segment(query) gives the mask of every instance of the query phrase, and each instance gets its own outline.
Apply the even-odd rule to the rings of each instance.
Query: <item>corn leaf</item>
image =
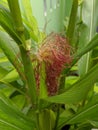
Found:
[[[19,77],[19,75],[17,71],[15,70],[17,69],[15,69],[11,71],[6,74],[1,80],[5,82],[9,82],[7,83],[17,80]]]
[[[4,77],[8,72],[7,70],[0,66],[0,79]]]
[[[19,50],[17,46],[13,40],[5,33],[4,32],[0,32],[0,47],[3,51],[9,60],[13,65],[15,67],[19,74],[22,78],[23,79],[24,79],[23,68],[21,61],[21,60],[22,59],[18,58],[17,54],[18,56]]]
[[[2,27],[3,28],[4,28],[9,35],[16,41],[16,43],[20,44],[23,42],[21,40],[15,32],[15,28],[14,25],[13,20],[10,13],[8,9],[5,9],[4,5],[3,7],[1,3],[0,8],[0,24]]]
[[[78,7],[78,0],[73,0],[72,8],[70,17],[69,22],[67,33],[67,36],[70,42],[70,44],[74,44],[71,42],[73,42],[74,30],[75,30],[76,20]]]
[[[23,0],[19,1],[20,3],[21,11],[23,15],[23,20],[26,26],[27,26],[31,36],[32,37],[34,41],[39,42],[43,39],[42,36],[43,35],[44,37],[44,34],[39,31],[38,24],[36,20],[36,19],[33,14],[33,10],[31,6],[31,1],[30,0],[26,1],[28,0]]]
[[[89,121],[91,124],[92,125],[96,128],[98,128],[98,121],[90,120],[92,121]]]
[[[89,0],[84,0],[83,3],[82,7],[82,11],[80,15],[82,15],[82,18],[81,18],[83,22],[83,24],[82,25],[79,34],[80,32],[79,43],[79,49],[84,47],[88,44],[89,44],[88,40],[89,42],[95,34],[96,32],[97,24],[98,14],[95,12],[97,12],[97,8],[98,2],[97,0],[91,0],[89,3]],[[78,65],[79,65],[79,73],[82,77],[85,73],[87,73],[88,70],[91,65],[91,52],[89,52],[81,58]]]
[[[20,112],[10,100],[8,100],[0,91],[0,129],[9,130],[32,130],[34,129],[34,125],[33,121],[24,116],[23,113]]]
[[[82,101],[84,99],[85,99],[86,96],[91,87],[92,87],[97,80],[98,74],[98,64],[92,68],[88,73],[81,78],[75,83],[69,88],[71,89],[65,90],[67,91],[59,95],[51,97],[46,98],[47,101],[51,102],[60,103],[65,103],[63,104],[67,103],[71,104],[69,103],[76,103]]]
[[[96,123],[98,120],[97,116],[98,118],[98,94],[94,96],[91,101],[88,102],[87,105],[86,105],[78,112],[73,116],[72,115],[70,119],[69,117],[66,121],[66,118],[64,123],[64,119],[63,117],[63,121],[59,123],[58,128],[59,129],[63,126],[67,124],[72,124],[85,123],[86,124],[91,123],[94,127],[98,127],[98,125]]]

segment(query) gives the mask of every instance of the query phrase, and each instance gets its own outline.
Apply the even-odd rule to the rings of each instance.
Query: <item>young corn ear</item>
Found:
[[[36,76],[38,88],[40,89],[39,86],[39,82],[40,78],[39,74],[40,68],[41,63],[43,62],[45,63],[46,77],[46,84],[49,97],[50,96],[55,95],[58,91],[59,81],[60,75],[63,69],[67,67],[68,67],[72,60],[70,53],[71,53],[71,48],[66,38],[63,37],[58,34],[52,33],[43,41],[43,43],[39,49],[37,54],[38,66],[36,70],[38,70],[38,71],[35,72],[37,72]]]

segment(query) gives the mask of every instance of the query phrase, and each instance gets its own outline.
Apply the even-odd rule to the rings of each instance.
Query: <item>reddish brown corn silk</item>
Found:
[[[71,62],[70,49],[71,51],[70,46],[67,40],[67,39],[59,35],[60,34],[51,33],[44,41],[40,48],[39,49],[37,56],[37,58],[40,63],[40,66],[43,61],[45,63],[46,75],[46,82],[48,93],[49,96],[54,95],[57,93],[58,89],[59,83],[58,81],[61,73],[64,68],[68,67]]]

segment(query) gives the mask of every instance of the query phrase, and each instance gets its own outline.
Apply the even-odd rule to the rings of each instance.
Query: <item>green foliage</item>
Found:
[[[48,130],[52,130],[54,127],[55,121],[55,117],[56,119],[54,112],[51,110],[45,109],[47,110],[42,111],[39,115],[39,130],[43,130],[41,129],[46,130],[47,129]]]
[[[93,67],[90,71],[81,78],[71,86],[70,85],[70,89],[67,90],[66,89],[64,93],[53,97],[49,97],[45,100],[52,102],[61,103],[69,103],[67,104],[74,103],[72,104],[79,102],[84,99],[86,98],[87,94],[90,89],[98,79],[97,80],[98,68],[98,63],[97,65]]]
[[[28,119],[25,115],[24,117],[24,114],[17,109],[13,103],[0,92],[0,129],[4,129],[7,130],[5,129],[14,130],[12,129],[17,130],[21,130],[25,129],[23,130],[27,129],[29,130],[34,129],[34,125],[32,120]]]
[[[0,17],[1,17],[0,21],[0,25],[6,30],[8,34],[10,34],[11,37],[19,44],[23,43],[22,42],[18,35],[16,34],[13,21],[10,13],[8,10],[8,8],[7,10],[4,6],[3,8],[0,4]]]
[[[78,124],[82,123],[86,124],[84,123],[89,123],[93,124],[93,127],[95,125],[98,120],[97,117],[97,113],[96,115],[98,108],[98,95],[95,95],[92,99],[91,101],[90,101],[81,109],[74,115],[71,115],[71,118],[66,118],[68,119],[66,122],[66,119],[64,123],[64,119],[63,120],[63,122],[60,122],[58,126],[58,128],[62,126],[63,125],[64,126],[66,124],[77,124],[78,122]],[[63,119],[64,117],[65,116],[66,117],[66,115],[64,115],[63,114]],[[93,122],[93,121],[95,121],[94,125]],[[62,113],[65,114],[67,113]],[[96,126],[97,128],[97,125]]]
[[[72,51],[71,55],[72,59],[71,64],[62,71],[60,78],[60,89],[58,93],[54,96],[48,96],[46,78],[46,68],[47,64],[40,64],[36,59],[36,54],[39,46],[46,35],[45,33],[40,31],[37,21],[33,15],[33,10],[31,4],[34,1],[26,0],[16,1],[10,0],[1,0],[0,3],[0,130],[4,129],[5,130],[61,130],[63,126],[69,125],[70,126],[69,130],[90,130],[93,128],[98,128],[98,78],[98,46],[98,34],[96,34],[97,23],[98,19],[98,14],[95,12],[98,12],[98,1],[96,0],[79,0],[65,0],[65,6],[68,5],[65,11],[65,17],[69,18],[68,24],[64,23],[67,28],[66,35],[68,40],[69,40]],[[38,70],[38,75],[34,75],[37,68]],[[40,84],[38,89],[37,82]]]
[[[85,29],[81,28],[79,31],[80,35],[79,42],[79,48],[84,45],[85,47],[88,43],[89,46],[88,41],[89,41],[93,38],[96,33],[97,23],[98,15],[96,13],[97,9],[96,6],[98,3],[98,1],[94,0],[91,0],[91,1],[89,4],[87,0],[84,2],[84,6],[82,6],[81,17],[82,22],[84,23],[82,23],[83,25],[81,26],[85,25]],[[91,57],[92,52],[90,52],[88,53],[82,57],[82,58],[79,62],[79,72],[81,76],[89,70],[90,66],[92,66],[92,62]]]
[[[14,42],[8,35],[3,32],[0,32],[0,46],[3,51],[9,60],[14,66],[18,72],[21,76],[23,79],[24,77],[23,70],[20,58],[17,59],[17,56],[19,52],[19,49],[17,45],[16,46],[16,42],[15,44]]]
[[[70,43],[73,44],[73,37],[76,23],[77,12],[78,6],[78,0],[74,0],[72,6],[71,15],[70,16],[68,28],[67,32],[67,36],[69,40]]]

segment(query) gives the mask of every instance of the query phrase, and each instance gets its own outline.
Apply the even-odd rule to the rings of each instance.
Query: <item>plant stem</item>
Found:
[[[26,76],[28,90],[30,98],[31,98],[32,104],[36,104],[37,100],[36,88],[36,84],[34,75],[34,71],[32,66],[32,62],[31,61],[29,52],[26,50],[26,45],[24,33],[24,28],[21,15],[20,9],[19,5],[18,0],[8,0],[9,7],[12,14],[13,19],[14,21],[14,25],[16,29],[16,32],[21,39],[22,40],[22,44],[20,45],[18,44],[20,49],[22,60],[24,68],[25,78]]]
[[[8,2],[9,7],[14,21],[15,29],[17,33],[21,39],[24,45],[25,43],[24,31],[24,27],[23,24],[20,10],[18,0],[7,0]],[[25,48],[25,45],[24,46]]]
[[[62,105],[58,104],[57,105],[57,114],[55,123],[54,130],[57,130],[57,127],[59,119],[60,111],[60,106]]]
[[[71,8],[71,13],[69,21],[67,33],[67,37],[69,41],[69,42],[72,46],[73,42],[73,39],[75,27],[77,14],[78,6],[78,0],[73,0],[72,9]]]
[[[30,59],[29,52],[25,50],[23,46],[20,46],[20,49],[23,62],[25,75],[26,77],[28,87],[28,91],[31,98],[33,104],[36,104],[37,100],[36,88],[36,84],[35,80],[33,66],[32,68],[32,63]]]
[[[67,37],[69,41],[69,42],[72,46],[73,42],[74,31],[75,29],[76,20],[78,5],[78,0],[73,0],[72,9],[71,8],[71,13],[69,21],[67,33]],[[60,88],[63,89],[64,89],[65,85],[65,77],[66,71],[62,73],[63,75],[60,80]],[[69,70],[68,68],[67,70]]]

